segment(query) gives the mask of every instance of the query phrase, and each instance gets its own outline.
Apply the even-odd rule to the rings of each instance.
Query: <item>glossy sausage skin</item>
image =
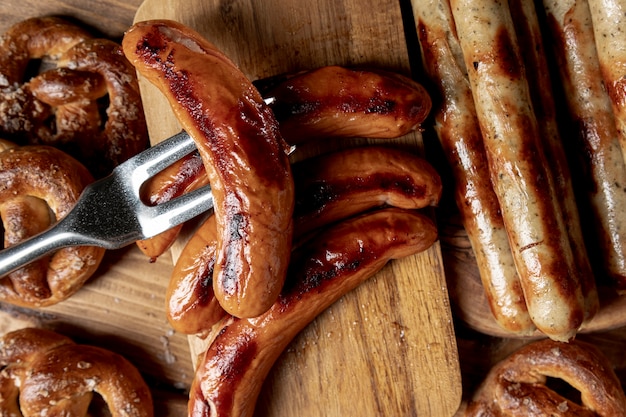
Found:
[[[498,199],[530,315],[537,328],[551,338],[563,341],[573,338],[585,318],[585,302],[582,292],[580,278],[562,214],[558,208],[552,175],[549,169],[540,138],[541,133],[534,113],[522,59],[508,4],[496,1],[452,0],[451,5],[475,102],[489,164],[491,179]],[[477,22],[489,23],[477,26]]]
[[[623,186],[626,182],[626,167],[620,145],[619,133],[609,96],[602,82],[602,69],[594,40],[594,34],[589,6],[586,2],[566,2],[567,7],[546,0],[546,10],[552,41],[571,118],[574,126],[572,148],[578,156],[579,169],[587,178],[580,183],[586,194],[593,224],[590,234],[590,240],[597,249],[604,271],[621,290],[626,290],[626,213],[626,194]]]
[[[215,216],[209,216],[196,230],[182,250],[174,266],[166,293],[166,313],[168,321],[175,331],[186,334],[205,336],[212,326],[227,314],[215,297],[213,285],[213,277],[217,244],[217,227],[215,221]]]
[[[293,173],[296,186],[294,218],[294,228],[296,235],[301,235],[330,223],[373,208],[385,205],[402,208],[413,209],[437,205],[441,197],[442,185],[438,172],[425,160],[404,150],[372,145],[347,149],[304,160],[293,165]]]
[[[286,152],[287,146],[280,134],[276,120],[258,92],[235,64],[212,44],[190,28],[173,21],[162,20],[139,22],[131,27],[123,39],[124,53],[135,66],[138,72],[163,92],[182,126],[194,139],[204,163],[213,192],[216,221],[218,232],[217,258],[213,277],[219,289],[216,293],[221,305],[231,314],[243,317],[257,316],[269,308],[277,297],[284,281],[291,247],[294,189],[290,166]]]
[[[377,146],[364,146],[339,151],[311,158],[294,164],[293,172],[296,189],[296,200],[294,214],[294,246],[298,246],[312,234],[316,233],[333,222],[339,221],[375,208],[390,206],[408,209],[417,209],[438,204],[443,187],[439,175],[429,163],[420,157],[402,150]],[[211,217],[200,226],[182,250],[173,270],[166,296],[167,304],[166,309],[169,322],[175,330],[188,334],[203,334],[225,314],[215,299],[212,284],[212,277],[215,259],[216,237],[215,219]]]
[[[511,0],[509,3],[521,51],[524,61],[531,99],[537,118],[539,131],[544,144],[546,159],[553,175],[556,209],[562,213],[574,259],[585,303],[585,321],[593,318],[599,307],[599,303],[595,277],[587,251],[583,234],[577,201],[572,181],[572,177],[562,137],[558,127],[553,88],[537,12],[533,3],[525,0]]]
[[[262,384],[273,364],[288,344],[308,323],[342,296],[379,271],[389,260],[407,256],[425,250],[437,240],[437,230],[435,224],[427,217],[415,211],[390,208],[380,210],[339,223],[318,236],[294,253],[290,266],[289,277],[281,295],[271,309],[257,318],[246,319],[226,318],[217,327],[213,334],[214,339],[200,362],[190,391],[189,414],[196,416],[251,416]]]
[[[437,87],[440,99],[437,106],[433,108],[436,132],[451,168],[455,186],[455,200],[475,256],[481,279],[490,308],[496,322],[503,328],[517,335],[531,334],[536,329],[529,314],[511,251],[498,200],[489,178],[487,158],[465,65],[456,34],[449,2],[444,0],[413,2],[424,66],[429,77]]]
[[[149,205],[161,204],[185,193],[208,184],[208,180],[202,159],[198,153],[194,152],[180,159],[148,180],[142,188],[142,200]],[[154,237],[137,241],[135,245],[153,262],[169,248],[179,235],[183,225],[178,225]]]
[[[615,0],[588,0],[592,20],[595,42],[598,55],[598,59],[605,86],[609,95],[616,120],[622,152],[626,160],[626,38],[626,34],[623,30],[626,25],[626,5],[623,1]]]
[[[350,137],[393,138],[405,135],[416,129],[425,119],[429,113],[432,105],[430,96],[423,86],[410,78],[396,73],[379,70],[351,69],[338,66],[326,66],[289,77],[284,81],[263,94],[272,100],[271,106],[279,122],[281,131],[286,140],[294,145],[318,138]]]
[[[425,119],[432,105],[429,95],[421,85],[401,75],[382,71],[357,70],[332,66],[296,74],[275,77],[259,80],[255,83],[264,93],[276,116],[280,118],[279,128],[285,140],[294,144],[328,139],[337,140],[353,138],[393,138],[401,136],[418,127]],[[137,242],[141,250],[152,259],[158,257],[171,245],[178,235],[177,231],[171,231],[148,240]],[[204,176],[204,172],[195,173],[186,170],[175,174],[180,182],[191,182],[187,175]],[[170,171],[155,175],[155,182],[169,181],[174,174]],[[163,198],[166,194],[155,187],[152,195],[156,198]],[[335,91],[332,87],[342,88]],[[385,107],[379,104],[384,101]]]

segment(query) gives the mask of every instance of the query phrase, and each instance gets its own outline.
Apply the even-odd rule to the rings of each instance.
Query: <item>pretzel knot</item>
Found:
[[[85,167],[69,155],[53,147],[43,145],[16,147],[0,152],[0,215],[4,237],[4,248],[13,245],[48,228],[52,223],[64,217],[74,206],[85,186],[94,179]],[[76,292],[97,269],[105,253],[103,248],[88,246],[75,246],[61,249],[49,256],[44,257],[0,278],[0,300],[27,307],[38,307],[51,305],[60,302]]]
[[[80,27],[58,18],[47,17],[29,19],[12,26],[0,40],[0,132],[20,143],[53,145],[73,155],[89,168],[97,178],[108,174],[115,166],[148,147],[148,134],[135,70],[122,53],[120,45],[110,40],[94,38]],[[29,74],[29,65],[38,60],[45,62],[33,74]]]
[[[0,415],[22,416],[87,416],[89,406],[92,401],[94,392],[99,394],[107,405],[112,416],[137,417],[153,417],[153,405],[150,391],[138,370],[127,360],[119,354],[96,346],[78,345],[68,338],[52,331],[33,328],[27,328],[7,333],[0,341]]]
[[[547,339],[528,344],[494,366],[469,403],[465,413],[465,417],[476,416],[510,417],[547,416],[572,416],[582,417],[589,416],[614,417],[626,415],[626,398],[619,381],[606,357],[592,345],[579,341],[564,343]],[[561,379],[580,393],[580,404],[567,396],[550,387],[550,378]]]

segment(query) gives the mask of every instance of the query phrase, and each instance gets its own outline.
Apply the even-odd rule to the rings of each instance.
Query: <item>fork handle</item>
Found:
[[[0,251],[0,278],[27,264],[32,262],[46,255],[64,247],[90,243],[81,238],[81,236],[64,230],[63,223],[63,219],[50,228],[28,239]]]

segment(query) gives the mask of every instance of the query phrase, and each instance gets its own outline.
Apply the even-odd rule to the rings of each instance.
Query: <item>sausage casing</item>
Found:
[[[619,0],[588,0],[599,63],[605,86],[609,95],[616,120],[622,151],[626,158],[626,33],[623,29],[626,25],[626,4]]]
[[[556,209],[562,213],[573,254],[585,303],[585,320],[592,319],[599,307],[599,303],[595,277],[587,251],[583,234],[579,212],[568,159],[562,137],[558,126],[553,87],[545,51],[541,28],[534,3],[524,0],[511,0],[509,3],[511,10],[522,56],[523,56],[532,104],[537,118],[539,131],[543,142],[546,158],[553,174]]]
[[[295,235],[303,234],[330,223],[373,208],[385,205],[402,208],[414,209],[437,205],[441,197],[442,185],[438,172],[426,160],[407,151],[388,147],[370,145],[351,148],[304,160],[293,165],[293,173],[296,186],[294,218]]]
[[[435,129],[451,168],[455,183],[455,200],[473,250],[490,309],[497,323],[503,328],[516,334],[531,334],[535,329],[527,308],[508,240],[497,197],[493,189],[488,173],[488,164],[466,68],[456,34],[449,1],[432,0],[413,2],[414,10],[425,70],[438,89],[440,100],[434,109]]]
[[[578,156],[578,170],[587,177],[580,183],[585,193],[593,224],[593,228],[589,235],[590,239],[599,250],[599,256],[606,272],[621,289],[626,288],[626,214],[623,209],[626,205],[626,195],[622,185],[626,183],[626,170],[610,100],[602,82],[602,75],[595,44],[590,11],[587,2],[559,2],[544,0],[549,30],[557,62],[573,128],[572,136],[577,139],[568,144]]]
[[[290,166],[286,152],[287,146],[280,134],[276,120],[256,89],[235,64],[212,44],[190,28],[173,21],[140,21],[128,30],[123,40],[124,52],[140,73],[164,93],[182,126],[194,139],[204,163],[213,194],[218,237],[217,256],[213,280],[218,282],[220,291],[216,293],[221,305],[229,312],[237,316],[256,316],[270,307],[277,297],[285,277],[291,248],[292,216],[294,201],[294,189]]]
[[[569,340],[575,335],[584,318],[585,302],[562,214],[555,200],[554,184],[546,160],[540,139],[540,133],[534,112],[524,68],[508,4],[496,1],[452,0],[451,5],[471,85],[488,158],[491,178],[498,199],[530,315],[537,328],[550,337],[559,340]]]
[[[346,149],[310,158],[294,164],[293,169],[296,193],[296,201],[294,213],[294,247],[301,245],[308,238],[330,224],[376,208],[391,206],[408,209],[417,209],[438,203],[442,190],[441,180],[437,172],[427,161],[416,155],[394,148],[374,146],[364,146]],[[209,217],[197,230],[183,249],[174,267],[166,295],[168,320],[175,330],[188,334],[203,334],[225,314],[215,299],[212,284],[216,244],[216,227],[214,217]]]
[[[290,77],[263,95],[272,100],[272,108],[280,125],[281,132],[289,143],[298,144],[317,138],[344,137],[394,138],[407,134],[418,127],[429,114],[432,104],[430,96],[425,88],[414,80],[400,74],[378,70],[351,69],[338,66],[326,66]]]
[[[337,300],[381,269],[389,260],[410,255],[425,250],[433,244],[437,237],[437,230],[433,220],[415,211],[389,208],[347,220],[336,225],[319,235],[295,252],[290,265],[289,277],[278,300],[268,311],[259,317],[246,319],[225,318],[213,333],[214,339],[198,365],[190,393],[189,415],[252,415],[258,394],[264,380],[275,361],[293,338],[313,319]]]
[[[170,200],[192,190],[208,184],[208,178],[201,158],[198,153],[194,152],[177,161],[148,180],[141,189],[141,198],[147,205],[156,205]],[[136,244],[141,251],[153,261],[165,252],[174,242],[178,237],[183,226],[181,224],[153,237],[137,241]]]

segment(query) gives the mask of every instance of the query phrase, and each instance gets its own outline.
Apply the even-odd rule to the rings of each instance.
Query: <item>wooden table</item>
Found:
[[[184,415],[186,407],[186,391],[193,376],[187,337],[172,331],[164,317],[164,293],[172,263],[172,256],[168,253],[151,265],[135,247],[131,246],[125,249],[108,253],[98,274],[69,302],[37,311],[17,308],[0,303],[0,333],[17,328],[33,325],[51,328],[73,337],[78,342],[93,343],[123,351],[140,367],[157,393],[155,398],[159,415]],[[88,23],[109,38],[119,39],[131,24],[142,1],[138,0],[115,1],[53,0],[45,2],[33,0],[4,1],[0,5],[0,31],[4,31],[12,24],[28,16],[55,14],[69,16]],[[455,318],[454,322],[464,399],[472,392],[493,363],[528,341],[488,336],[472,330]],[[468,262],[473,260],[462,230],[447,223],[442,229],[441,244],[443,260],[447,270],[456,273]],[[622,381],[626,384],[626,359],[622,353],[626,342],[626,329],[620,328],[611,331],[580,336],[581,339],[593,341],[611,358]],[[113,310],[123,310],[129,314],[123,327],[107,320]],[[437,214],[443,223],[451,218],[445,209]],[[296,357],[299,349],[307,350],[307,345],[293,347],[291,354]],[[407,33],[410,42],[415,34],[408,20]],[[144,329],[145,317],[151,317],[152,328]],[[409,11],[408,1],[401,1],[403,12]],[[476,274],[471,266],[462,273]],[[456,359],[457,352],[450,352],[452,362]],[[426,151],[431,139],[426,135]],[[135,265],[143,263],[144,267],[137,269]],[[319,338],[324,341],[324,334],[318,334]],[[346,339],[356,334],[345,334]],[[106,274],[107,279],[98,279]],[[418,49],[412,49],[413,56]]]

